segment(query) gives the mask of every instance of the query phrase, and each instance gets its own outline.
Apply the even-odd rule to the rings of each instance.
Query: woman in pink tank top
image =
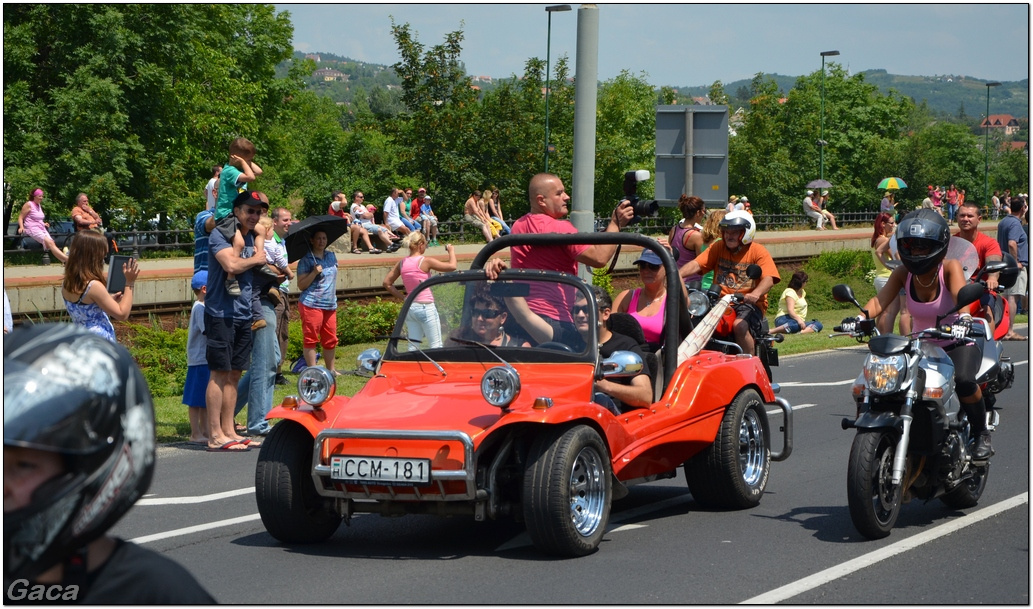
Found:
[[[24,203],[18,217],[18,234],[23,234],[30,237],[41,244],[45,249],[50,251],[62,264],[68,260],[68,256],[56,245],[48,230],[49,225],[46,221],[41,205],[45,193],[38,188],[33,191],[31,199]]]
[[[457,264],[454,246],[446,243],[445,248],[449,258],[447,262],[425,256],[427,241],[422,232],[413,231],[403,241],[410,253],[393,267],[383,281],[383,287],[397,298],[404,299],[405,295],[394,284],[400,276],[407,294],[413,292],[421,282],[428,278],[431,270],[442,272],[456,271]],[[441,335],[440,322],[431,291],[423,290],[416,297],[408,312],[405,322],[409,339],[419,343],[422,348],[439,348],[443,346]],[[410,343],[409,350],[415,350],[417,345]]]
[[[658,255],[650,250],[644,250],[634,263],[639,269],[639,275],[644,287],[621,291],[614,301],[613,310],[628,313],[639,322],[647,342],[655,351],[662,341],[666,301],[666,273]]]
[[[675,253],[677,265],[681,267],[695,259],[704,247],[701,222],[706,216],[705,204],[699,197],[683,195],[679,198],[678,206],[684,217],[671,230],[668,237],[670,246]],[[697,274],[683,278],[687,287],[699,287],[702,281],[702,275]]]

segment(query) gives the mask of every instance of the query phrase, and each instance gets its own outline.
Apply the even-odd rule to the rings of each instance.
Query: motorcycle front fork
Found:
[[[901,434],[894,455],[891,474],[891,482],[896,485],[899,485],[903,479],[905,471],[910,429],[913,419],[911,414],[914,401],[914,397],[909,395],[906,399],[900,415],[901,423]]]

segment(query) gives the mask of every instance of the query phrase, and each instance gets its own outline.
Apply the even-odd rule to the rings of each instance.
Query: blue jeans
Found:
[[[412,303],[405,321],[409,339],[416,341],[422,341],[418,344],[421,349],[430,348],[441,348],[443,344],[441,334],[439,315],[434,303]],[[417,347],[410,343],[409,350],[413,351]]]
[[[235,416],[248,405],[247,428],[251,434],[267,434],[272,427],[265,419],[266,414],[271,410],[276,373],[280,358],[279,342],[277,338],[275,306],[263,297],[260,302],[263,318],[266,322],[266,326],[254,331],[250,367],[241,378],[238,384],[238,394],[234,412]]]
[[[411,231],[420,231],[421,227],[417,223],[402,216],[400,216],[399,219],[402,223],[405,226]]]
[[[786,333],[791,334],[798,333],[803,329],[797,321],[788,315],[775,317],[775,327],[786,325]],[[820,332],[823,328],[823,324],[819,321],[815,319],[805,323],[807,326],[812,327],[814,332]]]

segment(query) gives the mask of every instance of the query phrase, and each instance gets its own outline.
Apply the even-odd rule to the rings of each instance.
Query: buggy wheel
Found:
[[[753,388],[740,393],[727,408],[716,438],[708,448],[685,463],[684,469],[691,493],[696,501],[705,507],[732,509],[744,509],[758,505],[765,489],[770,469],[770,456],[768,424],[761,396]]]
[[[548,553],[564,556],[582,556],[593,552],[601,541],[608,519],[612,497],[611,478],[611,466],[606,445],[595,430],[585,424],[570,428],[552,431],[538,438],[531,447],[525,471],[523,490],[523,513],[528,532],[536,547]]]
[[[342,518],[331,509],[329,501],[317,493],[312,476],[312,455],[314,439],[307,430],[294,422],[284,421],[273,428],[262,445],[256,469],[256,499],[262,522],[269,533],[278,540],[285,543],[311,543],[325,540],[337,530]]]

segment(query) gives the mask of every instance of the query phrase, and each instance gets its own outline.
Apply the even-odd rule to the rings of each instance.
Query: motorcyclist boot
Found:
[[[969,421],[972,436],[975,440],[972,452],[972,457],[974,461],[987,461],[993,453],[991,446],[990,434],[986,427],[986,414],[985,401],[981,398],[978,402],[970,403],[963,403],[962,406]]]
[[[994,453],[991,446],[991,436],[989,431],[985,430],[978,435],[973,451],[973,461],[979,462],[988,460]]]

